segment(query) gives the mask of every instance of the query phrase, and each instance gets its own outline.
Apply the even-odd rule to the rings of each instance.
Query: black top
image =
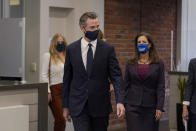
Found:
[[[138,74],[141,80],[144,80],[146,76],[147,72],[148,73],[150,65],[149,67],[149,64],[138,64],[138,71],[137,69],[138,73]]]

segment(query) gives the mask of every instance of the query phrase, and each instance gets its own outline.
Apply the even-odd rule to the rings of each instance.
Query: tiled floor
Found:
[[[169,124],[168,120],[163,120],[165,121],[160,121],[159,127],[159,131],[169,131]],[[122,129],[115,128],[117,129],[111,129],[108,131],[126,131],[126,129],[122,128],[124,129],[120,128]]]
[[[169,121],[167,120],[165,121],[160,121],[159,130],[160,131],[169,131]]]

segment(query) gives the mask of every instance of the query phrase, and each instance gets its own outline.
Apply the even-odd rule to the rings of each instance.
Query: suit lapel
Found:
[[[78,58],[79,60],[79,64],[82,66],[80,66],[82,70],[82,72],[84,72],[87,76],[87,73],[83,62],[81,48],[81,38],[79,42],[77,45],[76,52],[74,53],[79,53],[75,56],[79,56]]]
[[[133,73],[135,73],[135,75],[137,78],[137,79],[141,80],[138,73],[138,63],[136,61],[133,68]]]
[[[155,72],[157,64],[155,61],[153,64],[152,62],[149,66],[149,71],[148,71],[144,80],[144,81],[148,79],[151,75],[151,74]]]
[[[153,64],[150,64],[149,67],[149,69],[144,79],[144,81],[152,74],[153,70]]]
[[[101,57],[101,55],[99,55],[103,52],[101,52],[101,48],[103,44],[103,42],[102,44],[98,38],[97,40],[97,44],[94,56],[92,68],[91,72],[91,76],[93,71],[94,70],[96,65],[100,64],[101,63],[96,63],[99,57]]]

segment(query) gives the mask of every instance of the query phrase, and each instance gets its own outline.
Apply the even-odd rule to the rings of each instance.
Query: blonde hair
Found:
[[[98,38],[104,41],[106,41],[106,38],[105,40],[104,35],[102,31],[100,30],[102,29],[99,29]]]
[[[56,49],[57,43],[57,39],[60,37],[62,37],[64,41],[65,47],[67,46],[67,43],[64,36],[62,34],[56,33],[53,37],[51,41],[51,42],[50,46],[49,51],[51,58],[51,59],[55,64],[59,64],[57,63],[61,60],[59,54],[58,56],[58,51]],[[64,53],[65,55],[65,52]]]

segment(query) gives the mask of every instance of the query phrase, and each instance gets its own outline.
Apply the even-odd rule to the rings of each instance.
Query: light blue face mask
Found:
[[[137,48],[139,52],[139,53],[144,54],[147,52],[148,52],[149,48],[148,49],[148,44],[144,43],[140,44],[137,44]]]

